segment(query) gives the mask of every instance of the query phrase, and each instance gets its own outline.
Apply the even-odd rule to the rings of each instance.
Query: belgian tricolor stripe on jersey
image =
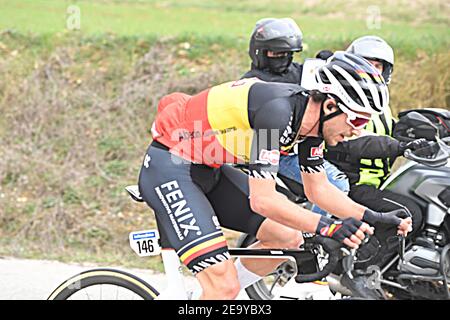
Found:
[[[222,236],[223,237],[216,238],[202,243],[194,247],[186,252],[180,257],[182,262],[187,265],[188,264],[194,259],[200,256],[216,250],[223,247],[226,247],[227,245],[225,238]]]
[[[251,87],[258,79],[246,79],[237,81],[225,83],[211,88],[193,96],[189,96],[179,93],[175,93],[162,98],[158,107],[158,112],[152,130],[153,138],[159,142],[169,147],[171,152],[189,161],[216,167],[226,163],[249,163],[251,147],[254,134],[248,119],[248,95]]]
[[[180,257],[180,260],[187,266],[190,262],[198,257],[221,248],[226,248],[227,244],[226,240],[221,231],[218,231],[201,238],[197,239],[186,245],[181,248],[177,253]]]

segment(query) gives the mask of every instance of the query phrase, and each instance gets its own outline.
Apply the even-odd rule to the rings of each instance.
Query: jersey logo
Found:
[[[279,164],[280,155],[280,151],[278,150],[270,150],[262,149],[260,152],[258,160],[260,160],[257,162],[263,162],[274,166]]]
[[[231,87],[234,87],[241,86],[253,81],[254,82],[261,82],[261,80],[256,77],[251,77],[253,78],[247,78],[241,79],[234,81],[231,85]]]
[[[149,163],[151,160],[151,158],[147,153],[144,160],[144,167],[148,169],[149,167]]]
[[[310,156],[313,158],[318,157],[323,158],[324,142],[323,142],[317,147],[312,147],[310,150]]]
[[[285,146],[290,144],[293,140],[292,134],[293,135],[292,123],[293,119],[293,115],[291,115],[289,122],[282,135],[280,138],[280,140],[281,144]]]

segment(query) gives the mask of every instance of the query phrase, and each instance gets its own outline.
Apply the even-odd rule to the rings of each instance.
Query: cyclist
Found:
[[[380,221],[396,225],[399,233],[406,234],[412,222],[402,210],[386,213],[376,212],[356,203],[329,184],[323,170],[323,143],[333,145],[359,132],[373,114],[382,111],[388,100],[387,87],[378,72],[364,59],[350,53],[336,52],[326,65],[316,71],[321,86],[315,92],[307,92],[300,85],[265,82],[254,79],[245,79],[218,85],[193,96],[175,92],[161,99],[152,129],[153,140],[145,155],[139,178],[139,188],[144,200],[155,212],[163,246],[174,248],[182,261],[196,276],[203,290],[202,299],[234,299],[240,290],[275,269],[282,260],[238,259],[234,264],[230,259],[221,226],[254,235],[259,241],[252,246],[260,248],[298,248],[302,240],[300,231],[320,234],[337,240],[352,248],[358,247],[366,233],[372,234],[373,230],[367,225]],[[296,205],[276,191],[274,177],[278,169],[280,146],[291,146],[295,143],[299,144],[298,160],[300,164],[306,192],[312,198],[326,197],[329,203],[326,209],[344,220],[337,220],[315,214]],[[229,165],[233,163],[249,163],[250,177]]]
[[[251,59],[251,69],[241,78],[249,78],[256,77],[264,81],[302,84],[303,65],[293,62],[293,53],[302,51],[303,47],[303,34],[295,21],[289,18],[276,19],[272,18],[258,20],[250,38],[249,51],[249,55]],[[294,152],[288,153],[283,151],[281,154],[279,174],[298,182],[301,182],[300,170],[298,164],[297,156]],[[348,193],[350,188],[347,177],[333,165],[327,161],[324,161],[324,167],[328,178],[331,183],[343,192]],[[312,211],[318,213],[325,214],[327,213],[314,204]]]
[[[353,200],[374,210],[383,211],[388,211],[406,207],[412,215],[413,225],[413,231],[418,230],[422,222],[421,210],[414,201],[406,197],[387,190],[380,190],[379,188],[389,175],[391,170],[391,166],[397,157],[402,155],[407,148],[414,150],[428,146],[426,140],[421,139],[406,143],[392,138],[393,130],[395,123],[391,110],[388,105],[382,114],[374,115],[364,131],[366,135],[340,143],[335,146],[328,147],[324,157],[334,164],[348,176],[351,186],[349,195]],[[394,52],[390,45],[380,37],[374,36],[363,36],[353,41],[347,51],[363,57],[374,65],[382,75],[386,83],[390,84],[394,63]],[[392,247],[397,247],[397,240],[388,236],[396,234],[388,228],[376,225],[377,232],[376,237],[380,243],[372,243],[377,246],[383,244],[375,258],[368,261],[366,265],[374,264],[378,260],[384,261],[390,257],[386,252],[389,247],[388,243],[390,239]]]

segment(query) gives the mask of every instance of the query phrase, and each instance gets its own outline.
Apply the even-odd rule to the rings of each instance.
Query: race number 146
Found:
[[[130,245],[134,252],[143,257],[146,256],[150,256],[159,255],[161,251],[161,248],[158,242],[159,236],[158,230],[154,229],[155,230],[147,230],[134,232],[130,233],[129,237]]]

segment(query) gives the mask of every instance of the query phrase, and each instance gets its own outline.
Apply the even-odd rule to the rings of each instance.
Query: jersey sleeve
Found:
[[[269,104],[259,109],[253,121],[253,125],[254,136],[252,142],[249,167],[249,175],[256,178],[275,178],[279,168],[280,154],[280,149],[285,143],[286,135],[292,131],[291,125],[292,119],[292,108],[284,101],[274,101]],[[275,111],[276,116],[273,115]]]
[[[299,164],[301,172],[308,173],[318,173],[324,171],[324,141],[322,138],[314,137],[308,137],[299,143],[298,150],[298,156]]]

